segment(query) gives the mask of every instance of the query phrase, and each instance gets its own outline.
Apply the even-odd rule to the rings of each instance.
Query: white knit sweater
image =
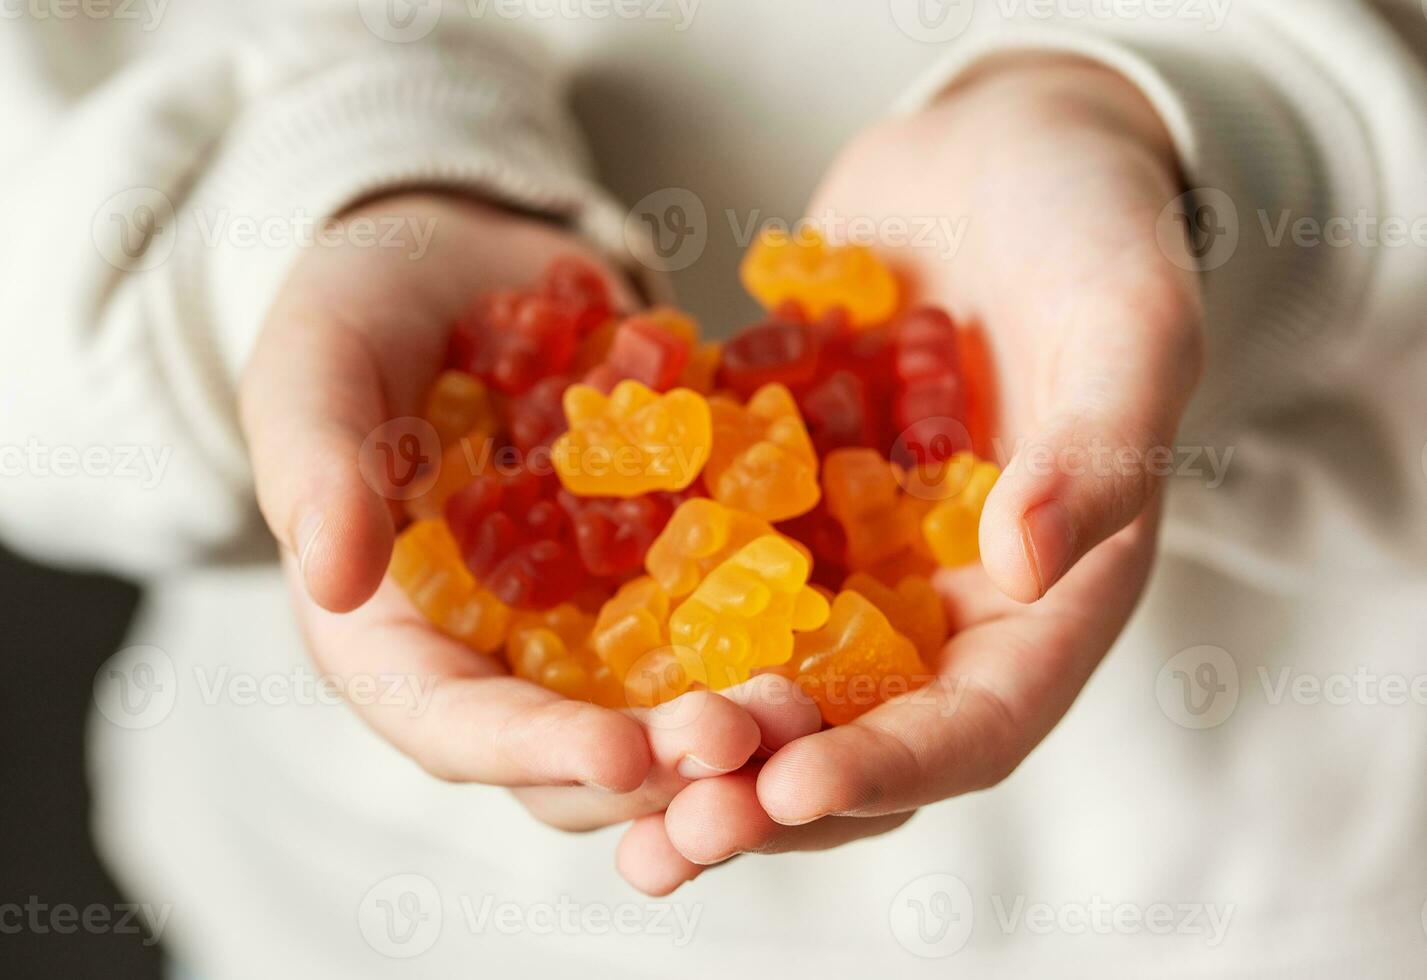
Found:
[[[88,3],[0,0],[0,394],[0,534],[35,557],[141,575],[151,586],[131,643],[115,669],[155,668],[163,686],[140,727],[120,727],[103,683],[92,733],[97,835],[118,876],[137,900],[172,906],[162,938],[202,976],[725,976],[777,968],[796,976],[1419,977],[1427,966],[1427,517],[1427,152],[1427,12],[1414,0],[779,0],[431,0]],[[704,208],[703,257],[673,277],[683,300],[710,323],[732,328],[749,308],[730,304],[740,229],[762,217],[795,215],[839,144],[893,105],[913,105],[979,55],[1008,46],[1077,51],[1115,66],[1145,89],[1171,128],[1208,222],[1227,230],[1205,254],[1212,355],[1184,440],[1206,450],[1171,490],[1165,550],[1140,612],[1063,724],[1001,788],[930,808],[896,834],[829,853],[741,859],[658,903],[641,900],[612,871],[613,832],[570,838],[536,825],[502,790],[437,784],[369,733],[344,707],[319,703],[258,518],[234,408],[234,383],[261,318],[310,223],[382,188],[434,183],[550,214],[611,248],[623,241],[622,205],[674,187]]]

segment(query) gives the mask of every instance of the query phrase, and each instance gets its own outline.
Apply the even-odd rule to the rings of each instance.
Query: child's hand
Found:
[[[941,574],[955,631],[930,688],[867,713],[858,722],[795,741],[773,756],[758,774],[743,772],[690,786],[668,808],[663,829],[682,859],[708,865],[741,852],[819,849],[893,829],[922,805],[992,785],[1009,775],[1066,711],[1127,620],[1146,579],[1154,548],[1158,483],[1143,465],[1155,447],[1169,447],[1201,366],[1200,299],[1187,252],[1170,256],[1156,238],[1160,211],[1180,193],[1169,140],[1148,104],[1119,76],[1086,63],[1061,61],[987,70],[918,116],[884,125],[856,141],[832,169],[810,213],[881,219],[966,218],[965,239],[953,259],[930,247],[899,250],[922,298],[984,325],[999,372],[1000,428],[1011,463],[988,501],[980,533],[984,566]],[[664,859],[652,848],[641,862],[622,864],[634,884],[663,879]]]
[[[386,228],[394,215],[435,234],[418,259],[414,234],[393,247],[313,247],[298,260],[273,309],[243,378],[241,401],[261,509],[283,549],[301,625],[317,668],[351,688],[354,681],[405,673],[435,687],[428,704],[394,703],[384,696],[353,707],[376,731],[442,779],[526,787],[563,787],[526,798],[537,815],[560,826],[590,826],[660,810],[688,778],[738,768],[762,745],[772,749],[817,728],[816,712],[806,703],[751,691],[742,703],[711,695],[689,700],[678,713],[649,720],[571,700],[507,674],[497,659],[475,654],[431,628],[385,574],[393,543],[395,506],[362,479],[357,458],[366,436],[389,418],[419,414],[426,389],[442,365],[450,325],[477,292],[527,283],[557,255],[582,250],[574,239],[550,225],[451,197],[412,195],[378,201],[346,215],[346,221],[374,220]],[[633,305],[619,279],[609,276],[618,303]],[[708,763],[706,772],[682,763],[687,755]]]

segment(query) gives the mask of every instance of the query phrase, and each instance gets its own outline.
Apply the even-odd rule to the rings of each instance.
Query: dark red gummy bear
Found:
[[[942,310],[930,307],[919,307],[907,313],[894,327],[894,371],[896,390],[892,401],[893,413],[892,420],[898,431],[892,440],[891,457],[903,466],[940,461],[971,447],[966,424],[967,399],[959,362],[956,328],[950,317]]]
[[[565,376],[554,376],[537,381],[526,393],[505,401],[504,412],[506,428],[512,443],[523,453],[528,453],[537,448],[549,448],[568,427],[563,408],[563,395],[572,380]]]
[[[811,328],[798,304],[786,303],[774,310],[766,320],[747,327],[727,342],[723,348],[719,376],[721,386],[733,390],[740,398],[747,398],[766,383],[781,383],[796,391],[814,381],[817,374],[820,351],[825,340],[824,331]]]
[[[673,387],[687,364],[690,353],[687,342],[647,317],[634,316],[624,321],[616,331],[604,361],[588,373],[585,382],[607,393],[621,380],[635,380],[656,391],[663,392]]]
[[[814,557],[810,582],[838,591],[847,575],[846,562],[846,536],[841,524],[828,512],[825,502],[820,500],[814,509],[796,518],[776,525],[776,530],[806,546]]]
[[[579,336],[584,336],[608,320],[613,312],[612,302],[604,276],[593,264],[577,256],[562,256],[551,263],[542,278],[539,288],[544,295],[576,312],[576,331]]]
[[[586,570],[594,577],[619,581],[640,572],[648,548],[664,528],[677,505],[684,499],[685,494],[652,493],[632,499],[579,497],[562,490],[559,496],[560,503],[573,522],[580,558]]]
[[[500,600],[517,609],[536,610],[550,608],[573,597],[587,579],[585,569],[578,556],[574,528],[568,516],[555,499],[558,483],[554,476],[539,476],[523,468],[511,473],[482,473],[447,502],[445,517],[472,574]]]

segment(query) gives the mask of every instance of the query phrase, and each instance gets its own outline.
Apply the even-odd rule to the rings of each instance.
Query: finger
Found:
[[[785,825],[802,825],[829,815],[870,816],[904,812],[937,800],[992,786],[1007,776],[1063,715],[1127,619],[1149,570],[1156,514],[1153,510],[1095,550],[1041,603],[961,632],[947,646],[940,675],[927,687],[883,704],[850,724],[799,739],[780,750],[763,766],[758,779],[758,799],[769,817]]]
[[[632,791],[616,795],[593,792],[577,787],[541,786],[517,792],[518,799],[541,821],[568,832],[586,832],[662,811],[677,792],[692,781],[715,777],[738,769],[749,760],[762,742],[759,727],[744,709],[717,693],[695,690],[657,708],[631,712],[646,734],[652,765],[644,782]]]
[[[818,731],[822,726],[821,716],[816,704],[801,687],[781,675],[765,674],[752,678],[748,682],[724,690],[719,693],[745,710],[758,726],[760,733],[759,755],[770,755],[793,740]]]
[[[437,633],[411,609],[397,587],[388,580],[367,607],[343,617],[309,605],[302,618],[319,669],[345,692],[380,692],[381,696],[350,697],[354,711],[375,731],[433,775],[444,780],[509,786],[581,784],[613,794],[630,792],[645,782],[651,764],[643,727],[627,715],[563,697],[531,683],[507,676],[491,658],[478,655]]]
[[[994,583],[1011,598],[1028,603],[1042,597],[1080,558],[1135,519],[1156,495],[1169,464],[1179,421],[1199,376],[1202,344],[1197,287],[1184,271],[1158,256],[1146,260],[1147,268],[1094,285],[1083,285],[1071,308],[1062,311],[1065,351],[1058,359],[1045,423],[1016,453],[987,501],[980,532],[982,562]]]
[[[654,897],[666,896],[701,873],[702,867],[684,858],[674,847],[666,834],[663,815],[657,813],[634,820],[621,839],[616,851],[616,869],[635,888]]]
[[[689,786],[678,794],[669,806],[664,819],[665,834],[679,858],[702,867],[717,864],[744,853],[768,854],[829,849],[855,840],[890,832],[910,819],[911,812],[872,817],[829,817],[803,826],[789,827],[773,821],[764,810],[757,796],[757,773],[746,770]],[[650,877],[671,876],[679,861],[671,859],[656,865],[651,854],[649,865],[641,869]]]

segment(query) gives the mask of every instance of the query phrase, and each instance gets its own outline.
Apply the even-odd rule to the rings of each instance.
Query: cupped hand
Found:
[[[498,659],[475,653],[430,627],[385,574],[400,516],[400,507],[362,477],[358,459],[368,435],[390,419],[420,414],[424,393],[443,364],[449,327],[475,294],[491,289],[527,285],[557,256],[576,253],[599,264],[573,237],[556,226],[459,198],[429,193],[379,199],[346,213],[343,223],[405,228],[407,237],[332,235],[303,252],[277,298],[244,373],[240,398],[260,507],[282,550],[301,628],[316,666],[346,692],[401,673],[415,679],[401,694],[352,700],[354,711],[397,748],[440,779],[526,788],[521,798],[543,820],[566,829],[584,829],[661,810],[676,791],[695,779],[736,769],[762,748],[765,752],[816,729],[815,711],[761,683],[728,696],[694,695],[657,713],[616,711],[565,698],[509,674]],[[635,303],[625,284],[605,269],[618,303],[627,308]]]
[[[1161,477],[1202,360],[1202,312],[1198,283],[1186,246],[1162,232],[1161,213],[1181,192],[1173,148],[1162,124],[1137,90],[1111,71],[1078,60],[1007,58],[982,66],[922,113],[880,125],[855,140],[833,166],[808,212],[834,242],[842,229],[941,229],[886,251],[910,284],[914,299],[942,305],[983,330],[996,371],[997,443],[1006,470],[987,502],[980,533],[983,566],[942,572],[938,579],[955,631],[927,688],[880,706],[853,723],[790,742],[761,767],[688,786],[672,802],[656,831],[636,825],[625,845],[638,856],[620,865],[635,886],[667,877],[679,860],[707,866],[741,853],[820,849],[894,829],[921,806],[993,785],[1006,778],[1058,722],[1121,631],[1146,581],[1154,550]],[[654,836],[669,846],[636,846]]]

